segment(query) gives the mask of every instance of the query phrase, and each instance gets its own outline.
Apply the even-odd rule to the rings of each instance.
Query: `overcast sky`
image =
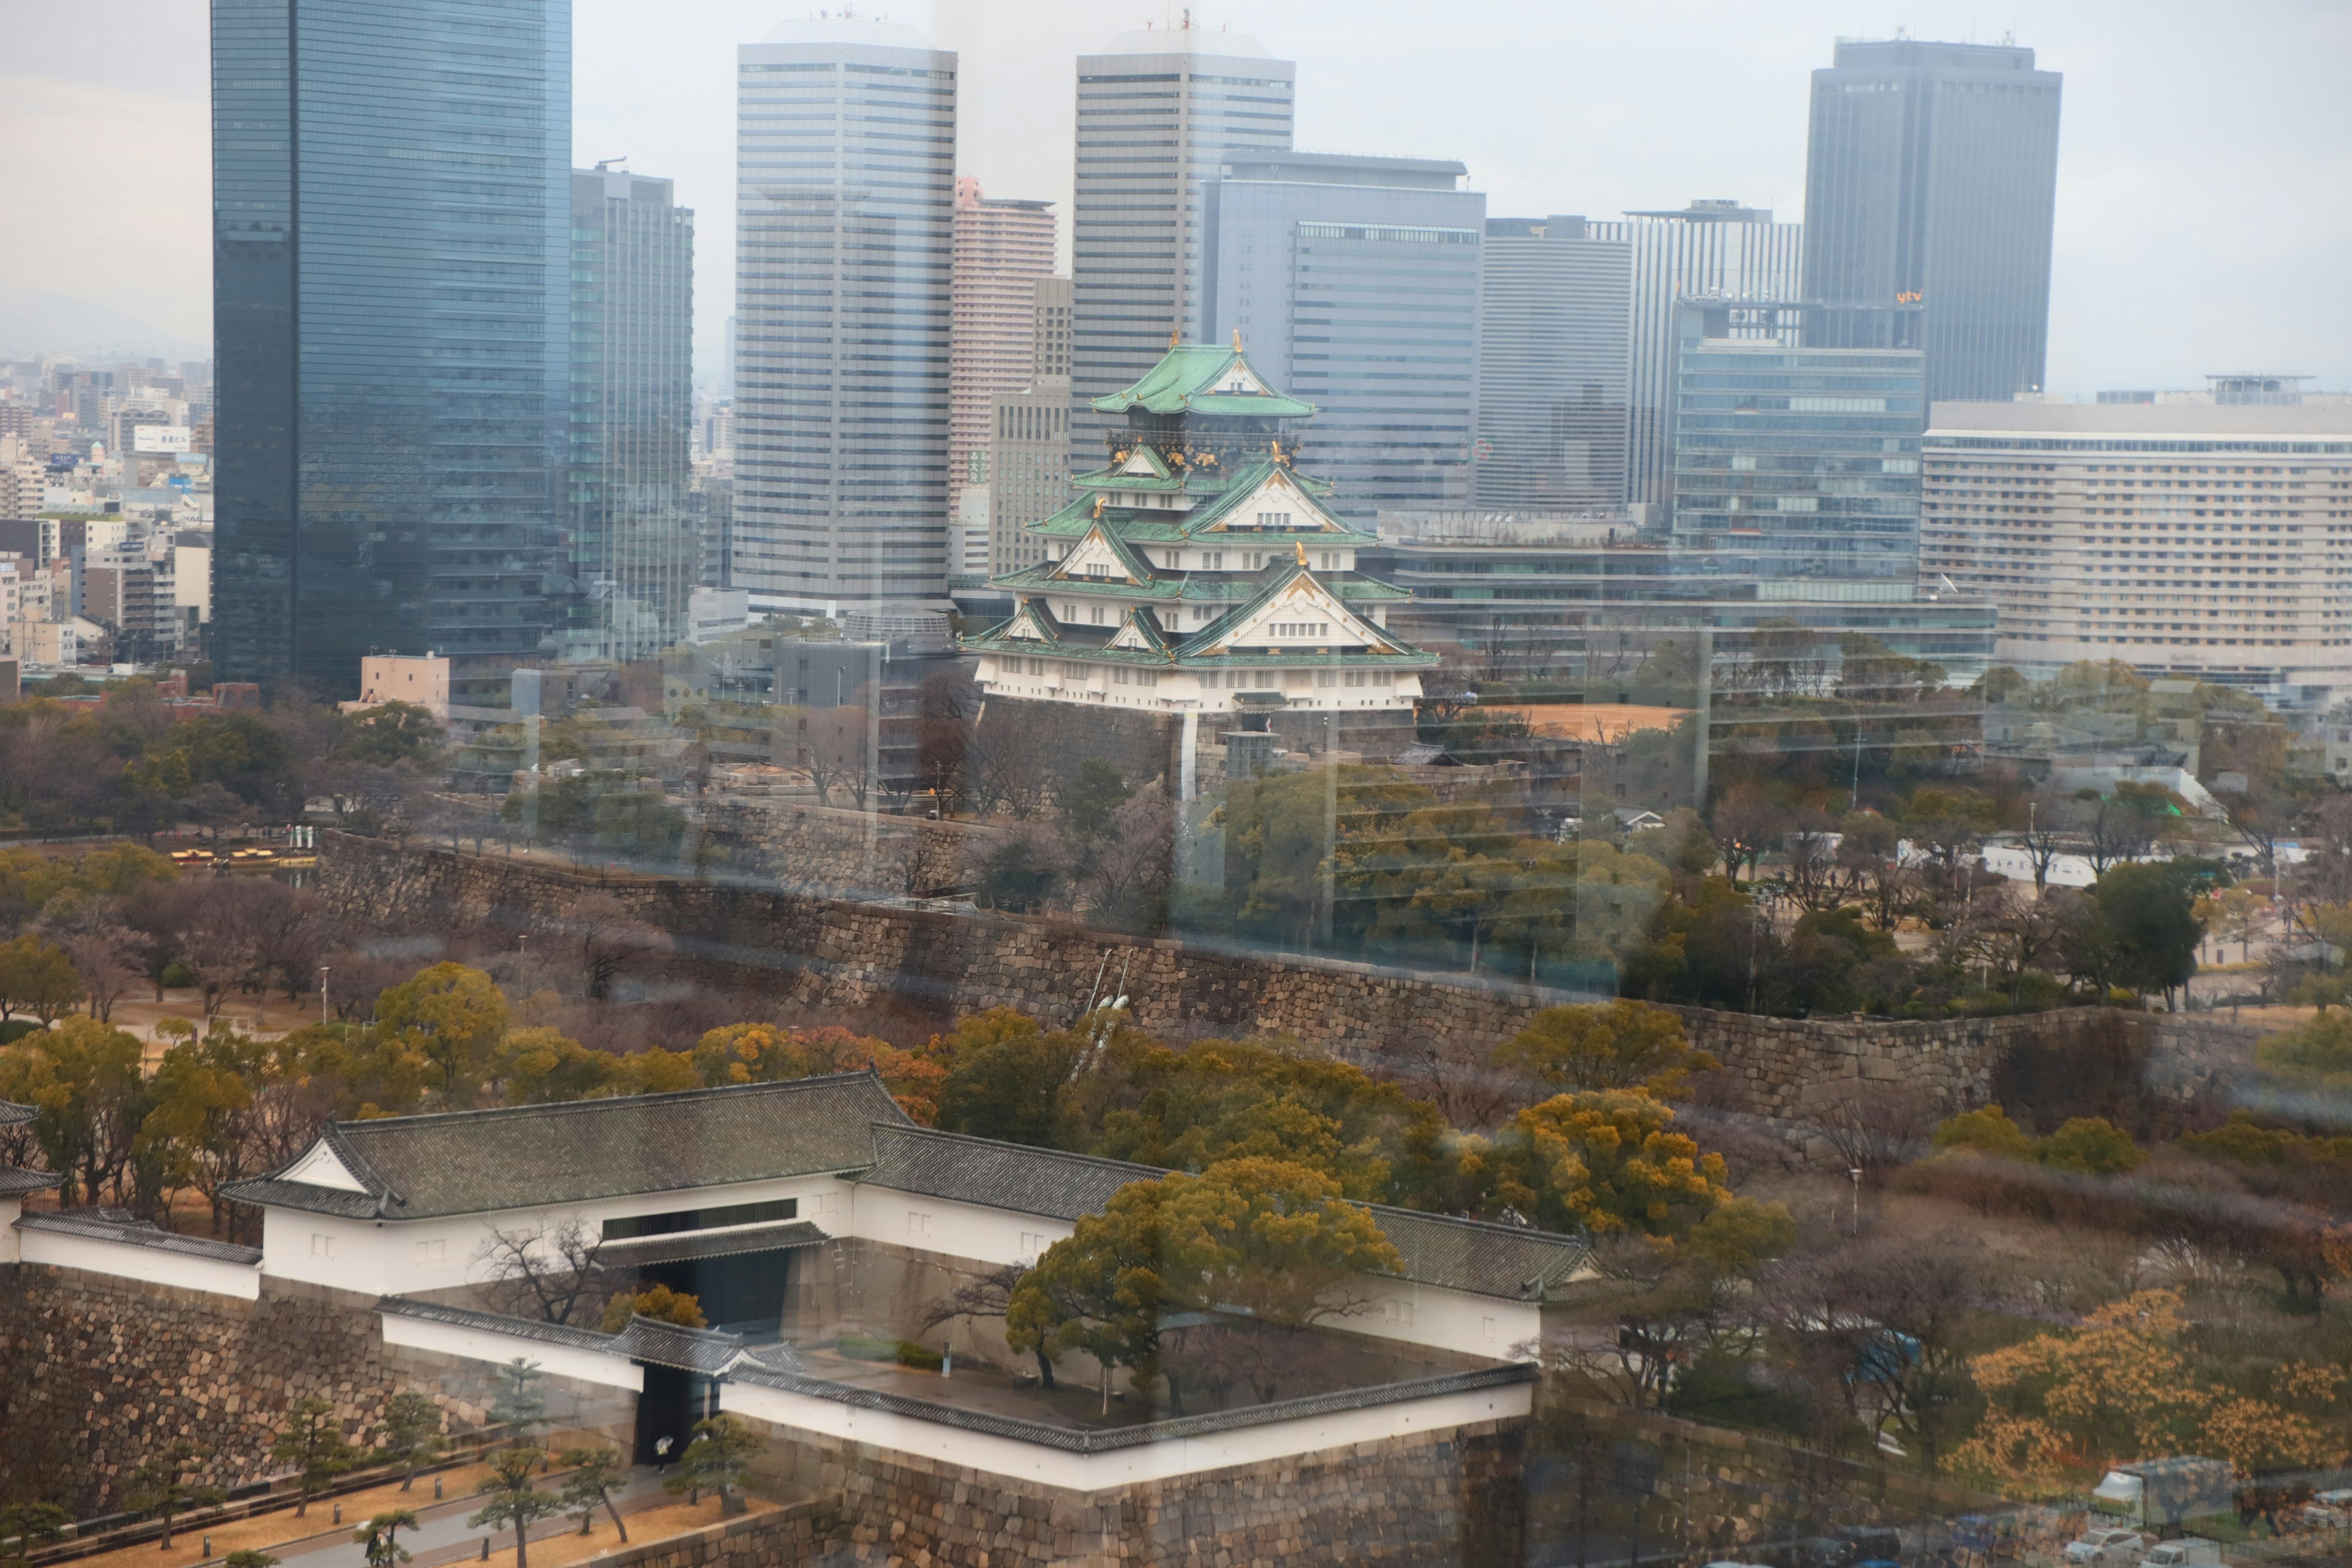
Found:
[[[1298,64],[1297,144],[1303,149],[1461,158],[1495,214],[1613,213],[1727,196],[1801,216],[1808,70],[1827,64],[1837,35],[1997,40],[2009,30],[2065,78],[2049,373],[2053,392],[2195,384],[2210,370],[2305,372],[2352,385],[2352,338],[2340,302],[2352,239],[2352,6],[2340,0],[2045,0],[2036,5],[1854,0],[1580,4],[1550,0],[1236,0],[1196,8],[1204,25],[1250,34]],[[0,350],[25,352],[90,334],[146,331],[168,353],[202,353],[209,333],[205,0],[0,0]],[[575,162],[625,154],[637,172],[672,176],[698,217],[698,361],[711,366],[730,302],[733,47],[815,7],[740,0],[575,0]],[[996,195],[1068,200],[1074,54],[1177,9],[1145,0],[882,0],[871,8],[962,52],[960,166]]]

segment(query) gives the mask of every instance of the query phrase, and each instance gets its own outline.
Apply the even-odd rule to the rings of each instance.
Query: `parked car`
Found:
[[[2213,1542],[2195,1537],[2181,1537],[2172,1541],[2160,1542],[2150,1548],[2141,1561],[2141,1568],[2220,1568],[2221,1559],[2219,1545]]]
[[[2120,1565],[2137,1563],[2147,1542],[2139,1532],[2126,1530],[2094,1528],[2065,1546],[2063,1555],[2068,1564],[2095,1564],[2102,1568],[2116,1568]]]
[[[2341,1529],[2352,1525],[2352,1489],[2335,1489],[2317,1492],[2301,1510],[2301,1517],[2306,1527],[2321,1529]]]

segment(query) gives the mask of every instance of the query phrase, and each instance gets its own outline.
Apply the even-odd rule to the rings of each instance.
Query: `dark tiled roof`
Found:
[[[872,1162],[871,1127],[906,1120],[877,1077],[868,1072],[681,1092],[488,1110],[454,1112],[330,1124],[326,1138],[348,1170],[369,1189],[365,1194],[285,1181],[280,1173],[224,1189],[235,1200],[320,1212],[406,1219],[493,1212],[856,1169]]]
[[[914,1127],[877,1125],[873,1132],[876,1162],[859,1181],[906,1192],[1071,1221],[1102,1210],[1114,1192],[1136,1181],[1153,1181],[1166,1173],[1162,1169]]]
[[[148,1221],[132,1219],[115,1211],[91,1209],[26,1215],[16,1219],[16,1228],[133,1246],[235,1265],[258,1266],[263,1255],[260,1249],[164,1231]]]
[[[56,1187],[61,1184],[62,1178],[45,1173],[0,1164],[0,1197],[15,1197]]]
[[[0,1100],[0,1127],[12,1126],[32,1120],[37,1113],[35,1108]]]
[[[792,1220],[719,1230],[688,1232],[604,1243],[598,1255],[599,1262],[610,1267],[633,1268],[691,1259],[710,1258],[816,1246],[831,1238],[824,1230],[807,1221]]]
[[[875,1128],[876,1163],[858,1180],[891,1189],[1074,1222],[1104,1208],[1112,1194],[1132,1182],[1158,1180],[1164,1169],[954,1134],[908,1125]],[[1402,1278],[1418,1283],[1509,1300],[1544,1300],[1589,1258],[1590,1247],[1580,1237],[1375,1205],[1368,1205],[1385,1235],[1405,1258]]]
[[[1545,1300],[1590,1258],[1591,1247],[1580,1237],[1375,1205],[1370,1206],[1383,1233],[1406,1259],[1401,1278],[1425,1284],[1482,1295],[1524,1300]]]
[[[614,1337],[590,1330],[400,1297],[383,1297],[374,1304],[377,1312],[520,1338],[576,1349],[603,1352],[611,1351]]]
[[[590,1330],[402,1297],[381,1297],[373,1308],[377,1312],[595,1352],[721,1376],[746,1367],[774,1374],[796,1374],[802,1371],[802,1363],[788,1344],[780,1342],[750,1349],[740,1335],[719,1331],[692,1329],[636,1316],[617,1336]]]

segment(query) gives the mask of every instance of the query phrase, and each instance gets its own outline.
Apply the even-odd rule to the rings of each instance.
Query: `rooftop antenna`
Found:
[[[593,167],[598,172],[607,172],[609,165],[628,162],[628,155],[625,154],[614,157],[598,160]]]

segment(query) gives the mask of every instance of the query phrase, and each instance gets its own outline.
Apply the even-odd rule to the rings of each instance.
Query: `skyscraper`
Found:
[[[1073,437],[1081,467],[1092,468],[1105,424],[1090,403],[1139,381],[1164,354],[1174,334],[1198,335],[1202,182],[1215,177],[1233,155],[1285,151],[1291,146],[1295,64],[1273,58],[1255,38],[1187,26],[1119,34],[1099,54],[1078,57],[1073,236]]]
[[[1671,429],[1676,352],[1675,314],[1679,300],[1691,295],[1776,301],[1796,300],[1801,292],[1802,224],[1774,221],[1772,212],[1719,199],[1693,201],[1682,209],[1629,212],[1621,219],[1587,223],[1590,237],[1628,243],[1632,248],[1632,310],[1629,342],[1629,417],[1626,500],[1654,506],[1671,500]]]
[[[1071,283],[1066,278],[1045,278],[1033,284],[1033,379],[1024,390],[996,394],[991,402],[989,574],[1003,574],[1043,561],[1042,542],[1026,531],[1064,506],[1070,484],[1069,412]]]
[[[782,25],[763,42],[739,48],[738,319],[731,578],[757,608],[819,611],[887,600],[943,600],[946,592],[950,307],[957,59],[907,26],[836,16]]]
[[[1207,342],[1240,337],[1263,373],[1318,409],[1309,462],[1336,487],[1328,503],[1341,517],[1369,522],[1381,505],[1465,502],[1469,498],[1469,451],[1476,409],[1479,289],[1486,197],[1455,187],[1467,170],[1452,161],[1288,153],[1235,153],[1221,176],[1203,183],[1199,317]]]
[[[350,0],[212,0],[216,426],[215,656],[223,679],[305,679],[325,694],[357,695],[360,658],[372,648],[452,656],[459,680],[489,682],[540,647],[547,618],[543,589],[568,444],[570,0],[489,0],[466,7],[387,6]]]
[[[1841,39],[1831,68],[1813,72],[1807,179],[1804,297],[1808,303],[1807,342],[1815,347],[1914,346],[1926,350],[1930,398],[2000,400],[2043,386],[2062,75],[2035,69],[2033,50],[2013,46]]]
[[[693,213],[674,204],[672,181],[601,168],[572,173],[570,509],[565,570],[573,589],[560,651],[573,658],[637,658],[677,640],[698,565],[696,518],[690,514]]]
[[[976,178],[956,182],[950,353],[951,415],[948,511],[953,516],[966,484],[986,483],[992,398],[1032,384],[1037,281],[1052,275],[1056,228],[1051,202],[985,198]]]
[[[1794,308],[1686,300],[1678,311],[1678,389],[1674,427],[1674,541],[1694,552],[1727,551],[1753,560],[1755,575],[1768,583],[1871,581],[1890,598],[1908,598],[1916,580],[1920,506],[1919,443],[1927,423],[1922,357],[1918,350],[1801,347]]]
[[[1593,238],[1581,216],[1554,216],[1546,219],[1489,218],[1486,232],[1474,498],[1479,506],[1547,510],[1606,510],[1622,504],[1625,484],[1632,247],[1624,241]]]

